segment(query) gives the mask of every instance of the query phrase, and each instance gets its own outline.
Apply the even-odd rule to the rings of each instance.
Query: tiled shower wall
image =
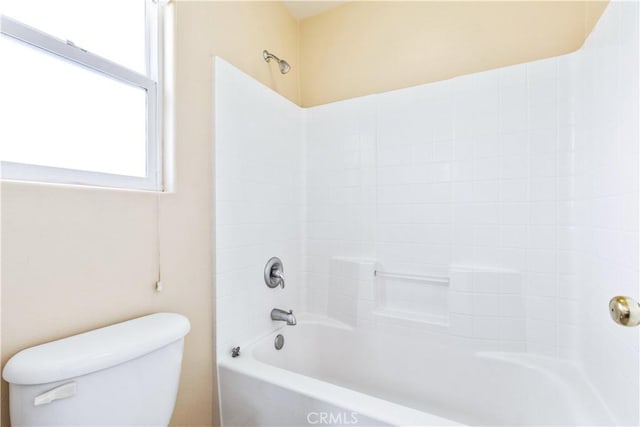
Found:
[[[331,257],[374,258],[376,195],[376,182],[375,107],[372,96],[305,110],[306,115],[307,161],[306,248],[305,256],[307,269],[306,286],[308,310],[317,313],[327,313]],[[357,298],[357,294],[350,294],[350,298]]]
[[[637,284],[637,240],[630,238],[637,227],[637,190],[637,138],[637,5],[633,2],[613,2],[583,49],[570,55],[484,72],[423,86],[307,109],[307,290],[309,309],[325,313],[331,280],[331,258],[363,257],[375,260],[383,271],[455,277],[451,270],[487,270],[496,273],[494,283],[452,280],[448,294],[431,293],[448,309],[449,334],[471,339],[479,348],[518,349],[540,354],[576,359],[581,350],[579,322],[583,322],[585,292],[598,270],[602,280],[613,284],[589,306],[603,329],[606,312],[601,309],[615,290]],[[428,285],[407,286],[404,280],[376,279],[372,285],[377,291],[404,288],[408,314],[416,309],[408,306]],[[500,275],[521,275],[521,287],[500,285]],[[361,297],[360,313],[367,304],[375,311],[376,305]]]
[[[469,279],[451,280],[450,289],[405,280],[379,279],[373,281],[378,293],[393,298],[392,312],[403,318],[403,299],[406,317],[440,318],[444,333],[460,337],[476,349],[522,350],[567,358],[576,350],[577,295],[572,291],[569,278],[574,253],[568,242],[571,203],[573,116],[571,112],[571,56],[564,56],[307,110],[308,217],[307,230],[308,303],[310,308],[321,312],[327,300],[331,258],[355,256],[374,258],[382,271],[460,278],[460,271],[478,272]],[[378,299],[371,309],[379,311],[390,301]],[[425,313],[414,305],[422,297]]]
[[[332,301],[340,295],[340,317],[360,326],[381,327],[393,312],[393,324],[406,327],[412,333],[476,349],[518,350],[579,361],[621,423],[637,424],[638,414],[629,412],[638,398],[638,333],[611,323],[606,309],[609,298],[619,293],[639,298],[638,279],[638,76],[638,3],[612,1],[583,48],[570,55],[480,73],[441,82],[318,107],[307,110],[307,295],[310,310],[332,314]],[[451,280],[445,293],[433,283],[373,278],[373,270],[447,277]],[[370,279],[367,285],[360,267],[356,283],[346,283],[345,275],[334,275],[335,264],[346,262],[369,267]],[[620,388],[630,391],[620,398]]]
[[[302,113],[300,108],[219,58],[215,58],[215,225],[216,323],[218,357],[230,353],[231,348],[280,327],[268,316],[272,308],[301,310],[303,266],[304,140]],[[283,260],[287,285],[284,289],[267,287],[263,278],[263,269],[268,259],[276,255]]]

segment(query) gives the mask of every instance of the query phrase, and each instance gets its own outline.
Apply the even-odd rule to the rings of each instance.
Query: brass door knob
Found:
[[[609,301],[609,309],[611,317],[618,324],[629,327],[638,326],[640,323],[640,304],[632,298],[624,296],[616,296]]]

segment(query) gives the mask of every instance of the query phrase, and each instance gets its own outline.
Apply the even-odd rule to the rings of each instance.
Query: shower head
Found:
[[[279,66],[280,71],[283,75],[289,72],[291,68],[289,64],[284,60],[277,57],[266,50],[264,50],[263,53],[263,58],[264,58],[266,62],[270,62],[271,58],[272,59],[276,60]]]
[[[283,60],[279,60],[278,62],[280,70],[282,74],[285,74],[289,72],[291,67],[290,66],[287,62]]]

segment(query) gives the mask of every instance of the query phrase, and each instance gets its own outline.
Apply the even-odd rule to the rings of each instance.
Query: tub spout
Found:
[[[275,321],[284,321],[288,325],[292,325],[290,326],[296,325],[297,322],[292,310],[286,311],[276,308],[271,311],[271,319]]]

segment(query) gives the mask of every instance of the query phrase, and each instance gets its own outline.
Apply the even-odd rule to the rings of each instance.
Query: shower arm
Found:
[[[266,50],[263,50],[263,57],[266,62],[270,62],[271,59],[275,59],[278,62],[280,62],[280,58],[279,58],[275,55],[271,53]]]

